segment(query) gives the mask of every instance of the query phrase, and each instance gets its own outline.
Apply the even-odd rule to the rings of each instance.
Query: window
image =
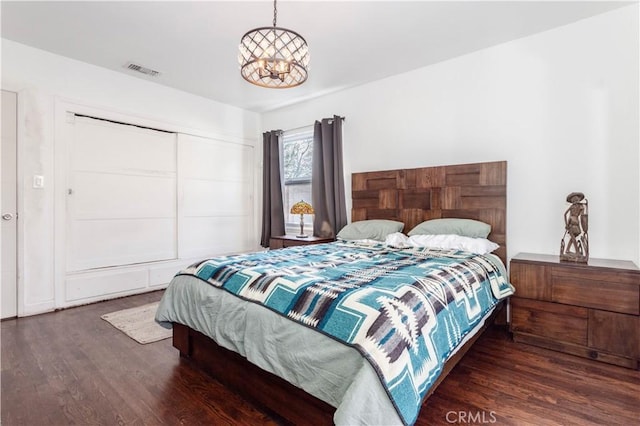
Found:
[[[282,147],[282,158],[284,181],[283,202],[286,233],[299,234],[300,217],[289,213],[291,208],[296,202],[303,200],[312,205],[311,190],[313,135],[313,125],[304,128],[283,132]],[[313,228],[313,215],[304,215],[305,233],[311,233]]]

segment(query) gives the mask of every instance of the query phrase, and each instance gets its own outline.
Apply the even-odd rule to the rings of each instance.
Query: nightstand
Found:
[[[335,241],[335,238],[331,237],[328,238],[322,237],[309,236],[305,238],[299,238],[293,235],[285,235],[281,236],[270,237],[269,248],[272,249],[279,249],[293,246],[308,245],[327,243]]]
[[[587,264],[560,261],[558,256],[521,253],[510,260],[510,280],[516,289],[516,294],[511,297],[511,329],[514,341],[526,343],[597,360],[636,369],[640,368],[640,270],[633,262],[601,259],[590,259]]]

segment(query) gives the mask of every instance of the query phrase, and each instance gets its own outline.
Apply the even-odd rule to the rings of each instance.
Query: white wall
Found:
[[[112,116],[134,119],[136,123],[236,143],[255,145],[260,129],[260,115],[146,81],[94,66],[2,39],[2,89],[18,92],[19,111],[18,136],[19,162],[20,224],[22,235],[19,264],[22,273],[18,298],[19,316],[54,309],[55,303],[54,268],[57,248],[54,240],[56,221],[54,213],[56,181],[55,156],[56,129],[64,118],[62,106],[75,105],[80,109],[104,112]],[[44,175],[45,189],[32,189],[33,175]]]
[[[640,264],[640,211],[639,84],[638,5],[632,5],[560,28],[269,113],[260,115],[135,78],[49,53],[2,39],[2,89],[19,92],[19,172],[21,241],[19,315],[41,312],[55,308],[54,264],[56,259],[54,235],[55,134],[60,104],[76,104],[166,127],[191,134],[256,145],[256,177],[260,177],[260,134],[263,130],[295,128],[311,124],[314,120],[336,114],[346,116],[344,127],[347,186],[351,172],[507,159],[509,171],[508,240],[510,257],[521,251],[557,254],[563,230],[562,215],[567,206],[563,199],[571,191],[583,191],[589,199],[591,253],[593,257],[628,259]],[[32,176],[44,175],[45,189],[32,189]],[[259,199],[253,204],[259,209]]]
[[[563,214],[567,206],[565,196],[572,191],[585,192],[590,204],[589,230],[591,257],[629,259],[640,265],[640,213],[638,65],[638,8],[636,4],[539,34],[490,48],[417,70],[326,96],[304,103],[263,114],[263,130],[296,128],[335,114],[346,116],[344,124],[344,155],[348,189],[352,172],[501,160],[508,160],[508,257],[522,252],[558,254],[563,230]],[[363,72],[372,65],[363,60]]]

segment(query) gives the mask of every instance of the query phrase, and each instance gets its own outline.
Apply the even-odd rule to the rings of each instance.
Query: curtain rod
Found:
[[[302,126],[295,128],[283,130],[286,132],[294,132],[300,130],[309,128],[313,128],[313,124],[308,125]]]
[[[287,129],[283,131],[285,132],[295,132],[299,130],[310,128],[311,128],[315,125],[314,124],[310,124],[308,125],[302,126],[295,128]],[[346,118],[347,117],[341,116],[339,118],[344,121]],[[333,121],[334,119],[332,118],[327,119]]]

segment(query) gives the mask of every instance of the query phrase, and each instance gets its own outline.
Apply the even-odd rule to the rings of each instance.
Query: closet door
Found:
[[[177,227],[176,134],[79,116],[75,116],[69,154],[67,182],[67,272],[166,260],[177,258]]]
[[[180,203],[179,258],[194,258],[246,251],[252,249],[255,245],[253,238],[253,147],[194,136],[180,134],[178,141]]]

